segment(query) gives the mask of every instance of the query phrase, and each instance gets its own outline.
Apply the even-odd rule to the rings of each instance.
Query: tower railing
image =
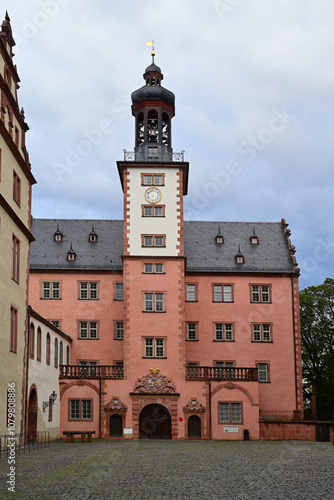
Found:
[[[124,157],[124,161],[135,161],[136,159],[136,155],[135,151],[128,151],[125,149],[123,149]],[[184,157],[185,151],[183,150],[180,152],[173,152],[172,155],[172,161],[175,162],[184,162]]]

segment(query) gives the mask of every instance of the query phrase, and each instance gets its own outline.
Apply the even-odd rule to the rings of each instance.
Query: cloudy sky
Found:
[[[176,115],[173,121],[173,151],[185,150],[185,159],[190,162],[189,193],[185,200],[185,216],[186,220],[279,221],[283,218],[289,223],[301,272],[300,287],[321,284],[325,278],[334,276],[334,219],[333,215],[334,181],[333,155],[334,151],[334,1],[330,0],[161,0],[142,2],[127,0],[1,0],[3,18],[7,8],[16,42],[15,59],[21,80],[19,99],[30,128],[27,141],[33,171],[38,183],[33,190],[33,216],[39,218],[81,218],[122,219],[122,194],[115,162],[123,158],[123,149],[132,150],[134,146],[134,120],[131,114],[130,92],[143,85],[142,74],[151,61],[147,40],[155,40],[156,63],[162,68],[165,86],[176,94]]]

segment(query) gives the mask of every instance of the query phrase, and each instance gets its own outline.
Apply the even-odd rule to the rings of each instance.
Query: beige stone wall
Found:
[[[15,383],[16,403],[16,432],[21,432],[21,410],[22,388],[26,321],[27,291],[27,265],[28,259],[29,243],[26,237],[16,225],[2,207],[0,207],[0,253],[1,257],[0,262],[0,350],[1,354],[0,377],[0,434],[6,434],[7,390],[9,384]],[[20,241],[20,279],[18,284],[11,277],[11,264],[12,234],[14,233]],[[10,352],[10,312],[11,306],[15,307],[18,311],[17,346],[17,354]]]

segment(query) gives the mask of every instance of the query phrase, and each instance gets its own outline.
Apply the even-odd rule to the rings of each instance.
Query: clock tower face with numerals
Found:
[[[161,192],[158,188],[154,187],[149,187],[145,192],[145,199],[148,203],[155,204],[161,201],[162,196]]]

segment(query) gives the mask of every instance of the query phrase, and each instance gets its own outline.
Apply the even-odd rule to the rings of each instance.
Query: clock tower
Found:
[[[132,113],[135,118],[135,146],[134,151],[130,152],[125,151],[124,161],[118,162],[118,166],[124,194],[124,255],[173,256],[184,256],[183,227],[183,196],[187,194],[188,172],[189,163],[183,161],[183,153],[173,153],[171,138],[172,120],[175,113],[175,97],[173,93],[162,86],[163,76],[161,70],[154,62],[154,52],[152,52],[152,64],[146,68],[144,75],[145,85],[132,93]]]
[[[175,112],[175,97],[173,93],[162,86],[163,75],[161,69],[154,63],[154,52],[152,52],[152,64],[147,67],[143,76],[145,83],[142,87],[132,93],[132,113],[135,119],[135,144],[134,151],[124,151],[124,160],[117,163],[124,194],[124,250],[123,254],[124,320],[124,376],[131,381],[148,373],[152,366],[159,368],[162,374],[169,377],[184,377],[185,361],[184,277],[185,273],[183,213],[183,196],[187,194],[188,172],[189,164],[183,160],[183,153],[174,153],[172,147],[172,122]]]

